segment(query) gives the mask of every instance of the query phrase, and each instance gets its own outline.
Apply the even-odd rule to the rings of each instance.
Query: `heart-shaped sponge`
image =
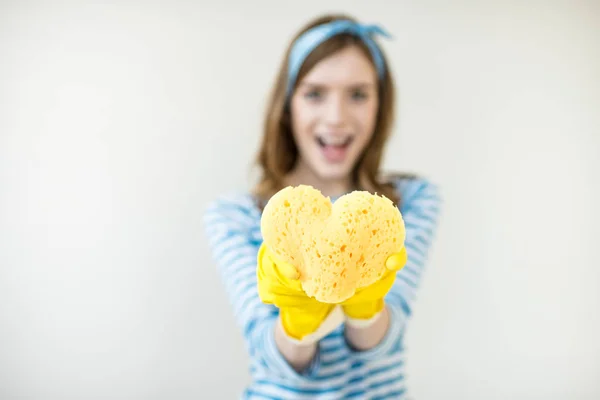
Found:
[[[400,252],[404,245],[405,235],[404,221],[398,208],[386,197],[363,191],[354,191],[343,196],[333,203],[318,190],[308,185],[286,187],[275,194],[265,206],[261,221],[261,230],[265,244],[277,258],[294,266],[298,270],[302,287],[307,295],[325,303],[340,303],[353,296],[358,289],[368,286],[380,279],[386,270],[386,259],[393,254]]]

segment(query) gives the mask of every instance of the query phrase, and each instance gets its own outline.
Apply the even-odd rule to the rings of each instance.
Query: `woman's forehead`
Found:
[[[377,76],[376,71],[371,62],[360,49],[353,47],[349,47],[322,60],[313,67],[302,80],[301,84],[306,84],[319,86],[342,85],[374,85],[377,81]]]

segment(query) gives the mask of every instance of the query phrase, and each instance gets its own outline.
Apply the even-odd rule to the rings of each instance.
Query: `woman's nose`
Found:
[[[347,105],[342,97],[338,95],[334,95],[329,97],[327,103],[325,111],[325,119],[327,123],[334,125],[339,125],[343,123],[347,115]]]

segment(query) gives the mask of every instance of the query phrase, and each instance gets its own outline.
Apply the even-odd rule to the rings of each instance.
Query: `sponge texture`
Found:
[[[388,257],[404,248],[405,226],[400,212],[389,198],[364,191],[354,191],[341,197],[333,204],[316,189],[306,184],[294,187],[286,187],[275,194],[265,206],[261,221],[261,229],[265,244],[277,258],[296,267],[300,275],[300,282],[307,295],[325,303],[341,303],[354,295],[356,291],[379,280],[386,270],[385,264]]]

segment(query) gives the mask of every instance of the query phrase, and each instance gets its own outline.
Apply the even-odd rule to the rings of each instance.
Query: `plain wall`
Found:
[[[205,205],[222,193],[247,189],[260,133],[264,104],[284,49],[298,27],[322,12],[341,11],[385,26],[395,38],[384,42],[399,88],[399,121],[385,160],[386,168],[419,172],[441,185],[444,201],[443,216],[407,336],[407,379],[413,399],[583,400],[600,398],[600,264],[598,260],[600,143],[600,3],[592,1],[476,2],[418,1],[326,2],[311,0],[291,3],[262,0],[250,2],[117,2],[113,5],[68,3],[0,2],[0,397],[4,400],[236,399],[247,381],[245,348],[208,250],[200,221]]]

